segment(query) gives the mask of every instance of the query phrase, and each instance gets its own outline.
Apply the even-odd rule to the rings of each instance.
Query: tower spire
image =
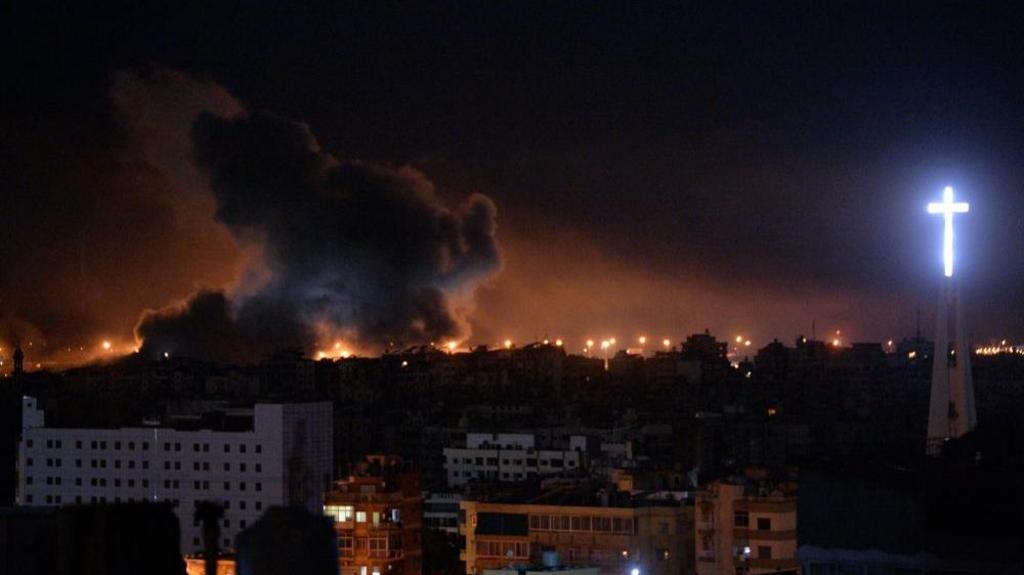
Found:
[[[930,203],[927,211],[932,214],[943,214],[944,220],[943,255],[944,269],[936,317],[937,322],[931,384],[927,442],[927,450],[931,455],[940,453],[944,442],[951,438],[960,437],[976,427],[976,414],[973,384],[970,363],[970,350],[967,342],[960,285],[953,276],[953,213],[968,213],[969,205],[965,202],[953,202],[953,188],[947,187],[944,191],[942,203]]]

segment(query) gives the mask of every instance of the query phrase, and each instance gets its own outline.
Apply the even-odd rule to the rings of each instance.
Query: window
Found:
[[[82,478],[80,477],[76,477],[75,480],[75,485],[77,486],[81,486],[82,484]]]
[[[174,464],[174,469],[176,470],[180,470],[181,468],[181,462],[179,461],[175,461]]]
[[[119,441],[115,441],[114,445],[114,449],[116,450],[120,450],[121,448],[121,442]]]
[[[135,445],[134,441],[129,441],[128,444],[128,449],[133,451],[135,449]],[[78,442],[79,444],[81,443],[79,442]]]
[[[26,484],[29,485],[33,484],[33,480],[32,476],[26,476]]]
[[[248,503],[244,500],[241,500],[239,503],[239,509],[244,510],[246,509],[246,503]]]
[[[772,550],[771,546],[758,546],[758,558],[763,559],[772,559]]]
[[[149,449],[149,443],[145,441],[143,441],[141,445],[142,450],[144,451],[148,451]]]
[[[262,491],[262,485],[260,482],[256,482],[258,483],[255,483],[255,490],[258,492]]]
[[[262,471],[262,464],[260,463],[256,463],[255,466],[255,470],[257,473]]]
[[[198,443],[194,443],[193,446],[193,450],[194,452],[198,452],[200,451],[200,447]]]
[[[121,469],[122,465],[122,464],[121,460],[115,460],[114,465],[116,470],[117,469]]]
[[[174,450],[177,452],[180,452],[181,450],[181,446],[180,442],[175,442],[174,446]]]
[[[223,445],[224,453],[230,453],[230,445],[229,443],[226,443]]]
[[[364,511],[357,511],[355,517],[356,515],[356,522],[361,523],[365,523],[367,518],[366,516],[366,512]]]
[[[223,468],[225,472],[230,471],[230,463],[226,462],[223,464]]]
[[[209,445],[208,443],[204,443],[203,446],[203,452],[209,452]]]
[[[164,451],[166,452],[171,450],[171,446],[170,442],[165,442],[164,445]]]
[[[230,483],[229,481],[225,481],[223,485],[223,489],[226,491],[230,491]]]
[[[749,519],[747,511],[734,511],[734,527],[741,527],[745,528],[749,526]]]
[[[240,472],[246,472],[247,468],[246,463],[241,463],[240,462],[239,467]]]
[[[262,502],[260,501],[256,501],[255,504],[255,509],[258,511],[262,510]]]
[[[26,466],[32,466],[33,464],[33,458],[29,457],[30,458],[26,458]]]
[[[82,441],[78,440],[76,440],[75,444],[75,448],[77,449],[81,449],[82,447]]]
[[[757,529],[760,531],[771,531],[771,518],[759,517],[761,518],[757,518]]]
[[[239,444],[239,449],[240,453],[246,453],[246,445],[244,444]]]
[[[82,464],[82,460],[80,459],[76,459],[75,462],[75,467],[77,468],[81,468]]]
[[[255,449],[255,451],[257,454],[262,453],[262,445],[260,444],[256,444]]]
[[[31,439],[27,439],[26,441],[26,445],[28,448],[32,448],[34,444],[33,440]]]
[[[245,491],[246,489],[246,484],[243,480],[242,482],[239,482],[239,490],[241,491]]]

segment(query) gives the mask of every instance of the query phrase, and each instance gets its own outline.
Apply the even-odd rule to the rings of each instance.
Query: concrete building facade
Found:
[[[545,551],[555,551],[568,564],[584,564],[596,567],[602,575],[620,575],[638,568],[643,574],[662,575],[692,572],[692,507],[684,505],[606,506],[559,505],[528,503],[498,503],[462,501],[464,523],[459,528],[466,541],[462,553],[467,575],[479,575],[490,569],[502,569],[511,564],[528,564],[540,561]]]
[[[449,488],[457,488],[475,481],[490,481],[517,482],[538,477],[578,472],[584,465],[588,442],[586,436],[571,436],[566,449],[537,449],[536,438],[533,434],[505,433],[467,433],[465,447],[448,447],[444,449],[445,469]]]
[[[696,573],[700,575],[734,575],[740,572],[752,574],[797,572],[800,566],[797,556],[797,500],[794,495],[778,491],[751,493],[745,484],[716,481],[697,496],[695,515],[696,536],[695,541]]]
[[[332,472],[332,408],[330,403],[282,404],[258,404],[246,411],[251,418],[251,428],[243,431],[184,430],[161,426],[109,429],[59,428],[45,426],[45,414],[33,397],[23,397],[22,442],[19,449],[17,504],[31,506],[54,506],[91,503],[150,502],[172,502],[181,527],[181,546],[184,553],[199,552],[202,545],[201,525],[193,518],[194,505],[205,500],[225,506],[221,527],[222,547],[231,550],[235,535],[254,522],[272,505],[298,504],[318,513],[322,491],[330,484]]]

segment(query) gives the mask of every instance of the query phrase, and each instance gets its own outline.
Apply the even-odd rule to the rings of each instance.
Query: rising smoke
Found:
[[[476,193],[455,209],[445,205],[425,175],[411,168],[393,169],[357,161],[342,160],[322,150],[307,125],[265,112],[218,114],[207,109],[198,114],[189,133],[192,161],[214,197],[215,217],[239,243],[259,255],[231,288],[202,289],[180,304],[145,313],[136,327],[136,336],[143,341],[142,354],[154,356],[166,352],[204,358],[249,360],[283,347],[301,346],[309,350],[318,342],[340,337],[369,350],[393,345],[418,344],[468,334],[464,313],[477,286],[498,272],[502,260],[495,234],[496,207],[488,197]]]

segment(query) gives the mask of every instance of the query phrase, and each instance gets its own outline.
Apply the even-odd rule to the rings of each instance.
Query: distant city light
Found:
[[[504,347],[507,349],[511,348],[512,344],[512,340],[510,339],[506,339],[504,342]]]
[[[669,348],[671,346],[671,342],[668,338],[664,339],[662,343],[665,348]]]
[[[586,347],[589,348],[593,347],[594,346],[594,342],[592,339],[588,339],[586,342]]]
[[[603,340],[600,345],[601,349],[606,350],[608,349],[611,344],[609,340]]]
[[[616,344],[616,339],[613,337],[608,340],[611,346]]]
[[[563,346],[563,340],[561,339],[556,339],[555,344],[555,345],[559,347]]]
[[[834,347],[838,347],[839,346],[841,342],[840,339],[836,338],[832,340],[832,343]]]
[[[166,350],[163,354],[164,359],[165,358],[169,358],[170,355],[168,351],[167,353]]]
[[[640,344],[641,345],[645,345],[647,340],[646,336],[641,336],[637,339]]]
[[[909,352],[908,353],[908,359],[913,359],[915,358],[917,354],[916,351],[911,351]]]
[[[110,351],[112,346],[111,342],[106,340],[104,340],[101,345],[104,350],[106,351]]]
[[[453,352],[456,350],[457,346],[458,345],[456,341],[451,341],[447,342],[446,346],[449,351],[449,352]]]
[[[737,335],[735,338],[736,343],[740,343],[743,341],[743,337],[741,335]]]
[[[744,342],[744,346],[749,347],[751,344],[752,343],[751,340],[747,340]]]

